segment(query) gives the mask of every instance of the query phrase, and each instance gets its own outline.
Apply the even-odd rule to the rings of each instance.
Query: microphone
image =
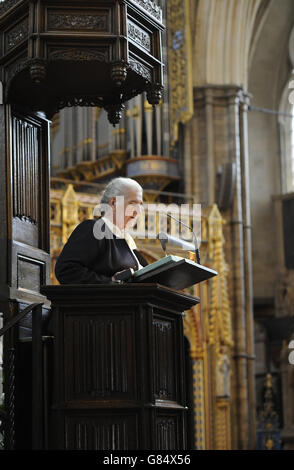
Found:
[[[195,249],[196,260],[198,264],[202,264],[200,262],[200,253],[199,248],[198,241],[197,237],[195,233],[191,227],[180,220],[171,215],[172,214],[167,213],[167,217],[168,216],[184,226],[189,229],[192,233],[194,237],[194,241],[195,245],[194,249]],[[169,235],[168,237],[170,237]],[[173,236],[172,238],[174,238]],[[185,243],[187,243],[186,241]]]
[[[166,252],[166,244],[168,243],[171,245],[179,247],[183,249],[189,250],[193,250],[194,249],[194,245],[193,244],[181,239],[171,236],[164,232],[160,232],[157,236],[160,242],[164,252]]]

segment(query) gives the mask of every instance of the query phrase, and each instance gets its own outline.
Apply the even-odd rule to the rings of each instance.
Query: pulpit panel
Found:
[[[49,217],[47,200],[49,196],[49,180],[48,169],[49,161],[48,146],[49,122],[43,117],[36,115],[26,115],[20,111],[13,108],[8,111],[9,128],[10,132],[9,139],[8,168],[10,175],[9,181],[11,197],[10,201],[11,217],[11,296],[30,301],[33,296],[40,296],[40,286],[49,281],[50,263],[49,230]]]
[[[108,412],[103,411],[91,413],[73,414],[65,418],[65,450],[135,450],[139,448],[139,422],[137,413],[130,413],[116,412],[110,410]]]
[[[136,371],[133,319],[129,313],[108,316],[95,312],[90,317],[89,310],[85,316],[76,315],[72,312],[66,316],[64,328],[65,336],[64,368],[65,372],[65,400],[83,400],[96,401],[108,397],[118,398],[122,397],[132,399],[136,397],[135,381]]]

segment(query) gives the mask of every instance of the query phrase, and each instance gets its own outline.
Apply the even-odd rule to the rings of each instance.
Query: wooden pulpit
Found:
[[[185,450],[187,446],[185,371],[183,324],[183,312],[199,302],[198,298],[158,284],[130,284],[112,285],[77,285],[43,286],[41,290],[51,302],[51,320],[50,329],[53,336],[51,383],[52,389],[49,399],[49,449],[121,450]]]

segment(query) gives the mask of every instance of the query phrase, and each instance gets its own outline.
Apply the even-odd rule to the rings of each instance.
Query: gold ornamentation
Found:
[[[62,217],[63,225],[62,242],[65,243],[74,229],[77,224],[77,212],[78,202],[77,197],[72,184],[69,184],[67,189],[63,197],[62,202]]]
[[[204,419],[199,419],[199,414],[195,415],[194,422],[195,426],[194,433],[196,449],[207,449],[211,448],[224,449],[231,449],[230,402],[230,382],[233,344],[232,337],[231,312],[228,299],[227,272],[227,266],[224,255],[223,220],[216,204],[202,211],[201,238],[203,242],[201,246],[202,258],[204,264],[218,271],[218,276],[195,286],[193,294],[200,298],[200,304],[186,312],[184,320],[184,332],[190,343],[190,355],[193,362],[193,381],[195,385],[193,391],[195,413],[204,414]]]
[[[190,16],[189,0],[168,0],[168,23],[169,39],[168,46],[169,68],[169,74],[170,94],[169,105],[171,133],[171,146],[174,146],[178,138],[178,127],[179,123],[186,123],[193,115],[193,92],[192,69],[191,35],[189,26]]]
[[[194,443],[197,450],[205,450],[206,446],[205,433],[205,391],[204,387],[205,383],[203,360],[199,359],[193,361],[193,387],[194,409]]]
[[[217,399],[216,404],[216,418],[215,441],[215,450],[226,450],[230,449],[231,443],[231,438],[230,427],[231,429],[230,420],[230,405],[229,400],[225,398],[220,398],[222,399]]]
[[[152,112],[153,110],[153,106],[147,101],[149,100],[145,100],[144,105],[144,110],[147,112]]]
[[[140,115],[138,106],[134,106],[133,109],[133,113],[132,115],[133,119],[137,119],[139,116]]]
[[[225,345],[229,347],[233,347],[233,339],[231,319],[231,313],[229,303],[228,288],[227,281],[228,267],[225,261],[223,229],[222,230],[223,221],[220,213],[216,205],[214,205],[208,218],[208,254],[213,263],[214,269],[218,272],[218,276],[211,279],[210,305],[209,326],[209,343],[215,345],[217,355],[220,354],[221,345]]]
[[[65,170],[58,172],[58,176],[67,179],[73,179],[76,181],[81,181],[96,182],[108,175],[114,174],[117,170],[121,170],[125,163],[127,158],[127,152],[124,150],[115,150],[110,152],[107,157],[100,159],[92,161],[88,161],[80,162],[73,166],[69,167]],[[90,143],[91,139],[86,139],[88,140],[83,141],[85,145],[85,143]],[[122,128],[119,132],[123,135],[124,131]]]

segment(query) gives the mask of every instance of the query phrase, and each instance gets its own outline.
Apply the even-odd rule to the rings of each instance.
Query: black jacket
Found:
[[[94,236],[93,228],[97,220],[93,219],[87,219],[82,222],[75,228],[62,250],[57,260],[55,268],[55,274],[60,284],[85,284],[108,283],[112,282],[111,277],[117,272],[127,268],[132,267],[136,270],[138,266],[137,262],[125,239],[116,237],[109,229],[103,220],[99,221],[101,230],[110,233],[113,238],[110,239],[105,237],[98,239]],[[138,250],[133,250],[142,266],[146,266],[148,263],[144,257]]]

